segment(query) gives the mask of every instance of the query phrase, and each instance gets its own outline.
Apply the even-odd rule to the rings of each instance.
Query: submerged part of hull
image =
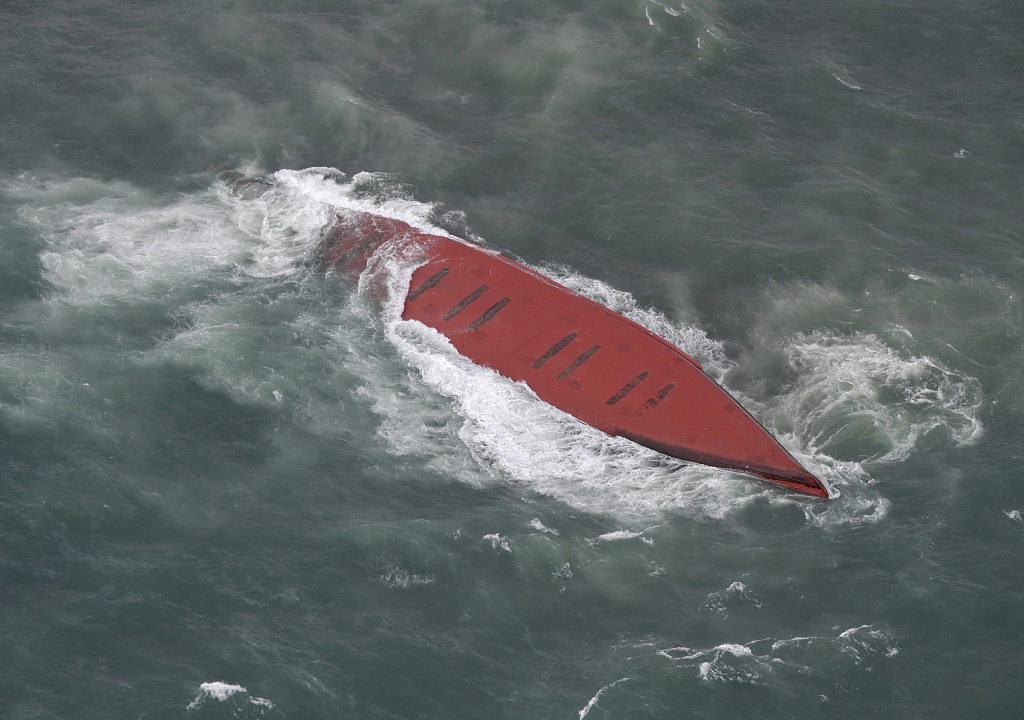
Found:
[[[358,276],[376,248],[387,242],[400,243],[420,254],[423,262],[413,273],[402,317],[417,320],[445,335],[462,355],[514,381],[524,381],[542,400],[613,436],[621,436],[675,458],[749,473],[802,493],[828,498],[828,492],[822,482],[799,464],[743,407],[702,371],[699,363],[654,333],[616,313],[495,252],[466,241],[424,233],[402,222],[366,213],[341,213],[324,241],[323,261],[341,272]]]

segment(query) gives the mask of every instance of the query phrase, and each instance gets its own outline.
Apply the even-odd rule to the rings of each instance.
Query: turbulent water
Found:
[[[1024,235],[1024,6],[1014,0],[595,0],[195,0],[0,1],[0,718],[438,718],[1016,718],[1024,698],[1024,484]],[[464,359],[438,334],[399,316],[413,266],[382,250],[358,283],[318,267],[316,252],[337,208],[361,208],[488,244],[649,327],[694,356],[834,492],[831,501],[808,500],[746,476],[673,460],[588,427],[537,400],[530,391]],[[218,178],[224,169],[263,179],[241,191]]]

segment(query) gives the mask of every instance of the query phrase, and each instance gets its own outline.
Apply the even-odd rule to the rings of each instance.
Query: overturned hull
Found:
[[[824,484],[800,465],[744,408],[702,371],[699,363],[657,335],[616,313],[495,252],[465,241],[425,233],[399,221],[367,213],[340,213],[326,240],[322,257],[325,263],[344,273],[359,276],[375,249],[389,241],[414,247],[425,262],[413,273],[402,317],[417,320],[445,335],[462,355],[514,381],[524,381],[542,400],[613,436],[621,436],[675,458],[749,473],[802,493],[828,498]]]

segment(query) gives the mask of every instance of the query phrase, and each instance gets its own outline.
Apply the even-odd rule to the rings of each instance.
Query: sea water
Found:
[[[452,718],[1015,717],[1021,705],[1024,406],[1024,237],[1024,14],[1015,2],[513,1],[45,2],[0,3],[0,718]],[[362,209],[487,244],[646,326],[693,356],[833,491],[831,501],[810,500],[740,474],[680,462],[591,428],[539,401],[531,391],[459,356],[443,336],[400,315],[414,261],[385,246],[358,280],[323,271],[316,258],[327,228],[341,208]],[[226,169],[260,180],[240,190],[219,178]]]

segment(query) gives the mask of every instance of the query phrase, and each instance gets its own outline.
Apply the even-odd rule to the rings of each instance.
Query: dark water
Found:
[[[1016,718],[1023,699],[1024,323],[1024,6],[1020,2],[679,0],[163,2],[0,2],[0,718]],[[319,272],[311,261],[322,229],[337,207],[362,207],[489,242],[646,324],[691,353],[835,490],[830,503],[807,501],[737,474],[678,463],[575,423],[396,316],[410,268],[383,258],[359,286]],[[270,192],[235,194],[215,177],[224,167],[271,178]]]

